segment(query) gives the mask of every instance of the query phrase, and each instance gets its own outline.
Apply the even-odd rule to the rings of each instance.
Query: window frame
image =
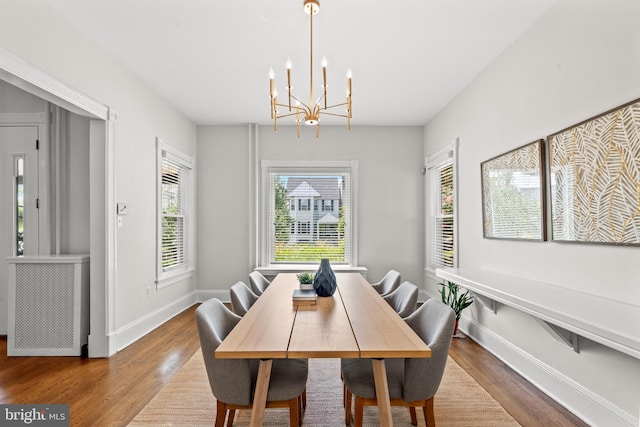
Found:
[[[426,249],[425,270],[435,276],[435,270],[445,265],[437,265],[433,262],[435,249],[438,245],[436,240],[435,225],[436,220],[442,217],[433,213],[433,204],[436,200],[441,201],[442,194],[439,190],[437,195],[432,193],[432,171],[437,170],[441,170],[449,164],[452,164],[453,196],[453,267],[458,267],[459,252],[458,237],[458,207],[459,203],[458,194],[458,173],[457,169],[458,147],[458,142],[457,138],[455,142],[430,155],[426,159],[426,166],[425,181],[426,195],[425,202],[426,222],[425,226],[426,236]]]
[[[156,138],[156,288],[159,289],[193,276],[195,271],[195,215],[196,211],[195,202],[195,159],[163,141],[161,138]],[[184,217],[184,221],[182,241],[183,262],[168,269],[163,268],[162,251],[163,247],[162,238],[163,230],[162,191],[162,173],[163,161],[164,157],[169,157],[171,161],[188,170],[187,182],[181,182],[181,191],[185,192],[187,206],[181,206],[181,213]]]
[[[349,263],[340,265],[346,268],[358,267],[358,209],[357,205],[358,183],[358,160],[334,161],[284,161],[262,160],[261,164],[260,197],[258,230],[259,248],[258,253],[259,267],[285,271],[289,268],[303,268],[318,265],[313,263],[303,264],[271,263],[270,251],[272,227],[268,222],[270,205],[270,173],[278,173],[283,175],[290,174],[316,174],[320,173],[327,174],[349,174],[350,184],[349,202],[350,207],[348,233],[350,240],[348,252]]]
[[[298,198],[297,201],[297,211],[304,212],[310,212],[312,203],[311,204],[311,199],[305,198]]]

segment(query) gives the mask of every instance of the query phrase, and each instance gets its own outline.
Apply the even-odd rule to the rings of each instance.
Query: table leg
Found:
[[[250,425],[252,427],[261,427],[263,424],[264,414],[266,403],[271,371],[272,363],[272,359],[267,359],[265,360],[260,360],[256,385],[251,416]]]
[[[386,373],[385,363],[384,359],[372,359],[374,377],[377,401],[379,413],[380,423],[381,427],[391,427],[393,424],[391,410],[390,399]]]

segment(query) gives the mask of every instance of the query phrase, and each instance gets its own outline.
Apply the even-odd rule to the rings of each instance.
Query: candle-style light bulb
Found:
[[[289,58],[286,63],[287,75],[287,79],[288,99],[288,106],[290,112],[291,110],[291,70],[292,64]]]
[[[274,86],[274,79],[275,75],[272,67],[269,71],[270,89],[270,98],[273,98]]]
[[[350,120],[352,116],[352,106],[351,102],[352,88],[352,72],[350,68],[349,68],[347,72],[347,81],[348,85],[347,90],[347,130],[350,131]]]
[[[327,107],[327,91],[326,74],[327,62],[326,57],[323,56],[322,62],[323,80],[323,88],[324,108],[326,111]]]
[[[274,119],[274,107],[273,103],[274,95],[274,73],[273,68],[270,68],[269,73],[270,89],[270,93],[271,109],[271,118]]]

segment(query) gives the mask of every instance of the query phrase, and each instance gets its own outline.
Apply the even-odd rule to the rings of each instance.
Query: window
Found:
[[[326,200],[322,200],[323,205],[322,206],[322,210],[325,211],[333,211],[334,201],[332,200],[328,200],[324,199]]]
[[[310,232],[310,222],[299,222],[298,225],[298,234],[309,234]]]
[[[298,199],[298,210],[301,211],[309,211],[310,209],[310,199]]]
[[[158,139],[157,144],[157,271],[157,286],[161,288],[191,275],[193,271],[193,255],[194,198],[194,187],[193,183],[194,167],[191,157],[175,149]]]
[[[262,206],[263,212],[261,226],[261,265],[288,264],[316,264],[323,258],[329,258],[333,264],[356,265],[357,252],[355,244],[356,225],[353,220],[355,216],[355,196],[357,177],[357,161],[328,162],[278,162],[262,161]],[[289,209],[291,200],[296,200],[296,210]]]
[[[457,234],[456,173],[457,143],[427,158],[428,199],[427,239],[428,245],[428,258],[427,263],[428,269],[433,270],[439,267],[457,267]]]
[[[24,155],[16,155],[14,159],[15,161],[15,204],[16,210],[15,214],[16,222],[16,243],[15,252],[17,256],[24,256],[24,207],[25,209],[24,200]]]

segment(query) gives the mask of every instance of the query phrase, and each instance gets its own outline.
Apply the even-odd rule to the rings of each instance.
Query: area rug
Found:
[[[149,403],[132,421],[128,426],[160,426],[209,427],[214,424],[216,412],[216,404],[209,385],[201,351],[199,350],[194,355],[176,375]],[[435,420],[438,427],[486,427],[519,426],[517,422],[472,378],[453,360],[449,357],[442,382],[434,401]],[[309,379],[307,385],[307,408],[303,418],[303,426],[314,427],[331,427],[344,426],[344,410],[342,402],[342,385],[339,373],[339,359],[309,359]],[[288,409],[273,408],[265,411],[265,426],[289,426]],[[408,408],[393,407],[393,421],[395,426],[404,427],[411,426]],[[379,426],[377,407],[365,407],[364,426]],[[237,413],[234,426],[243,427],[249,425],[250,411],[246,410]],[[421,410],[418,414],[418,426],[425,426]]]

